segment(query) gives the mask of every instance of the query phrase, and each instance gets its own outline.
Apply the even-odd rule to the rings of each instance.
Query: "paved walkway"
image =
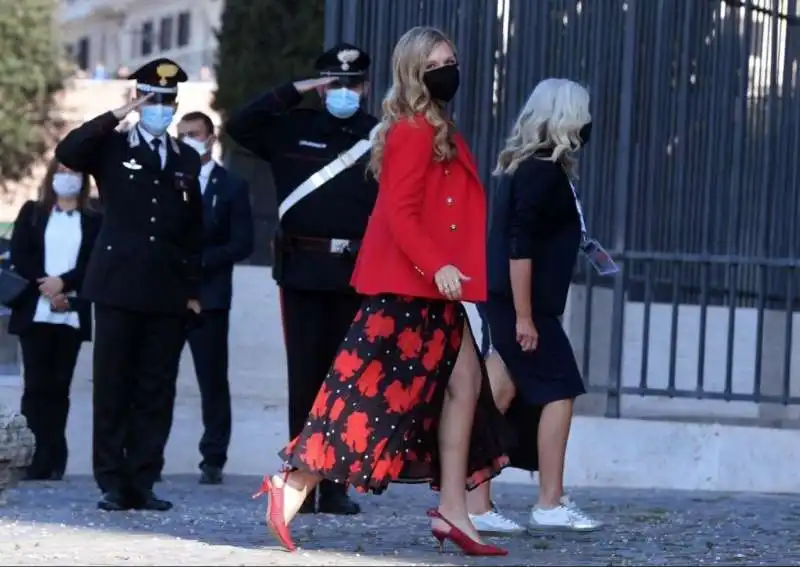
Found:
[[[164,514],[135,512],[112,514],[94,510],[95,489],[89,478],[80,476],[61,483],[31,483],[14,492],[8,505],[0,511],[0,557],[4,565],[165,565],[566,565],[800,565],[800,498],[664,492],[577,490],[573,495],[591,511],[612,524],[596,534],[539,537],[523,536],[504,541],[512,553],[505,559],[466,558],[456,553],[437,553],[423,511],[435,503],[435,497],[423,486],[394,486],[381,497],[359,497],[366,512],[357,517],[344,518],[331,516],[299,517],[292,529],[300,552],[291,555],[277,548],[263,524],[264,501],[254,502],[248,497],[258,484],[258,477],[230,476],[222,487],[200,487],[193,476],[168,476],[158,489],[176,501],[176,509]],[[501,483],[494,494],[501,508],[522,522],[533,492],[530,487]]]
[[[166,454],[165,482],[157,487],[158,494],[173,500],[177,507],[167,514],[143,513],[104,514],[94,509],[97,492],[90,477],[91,393],[91,346],[84,347],[76,372],[68,432],[71,456],[65,482],[25,484],[9,494],[9,503],[0,509],[0,562],[4,565],[165,565],[465,565],[700,565],[800,565],[800,497],[759,496],[583,489],[573,491],[580,504],[612,524],[606,531],[586,536],[520,537],[507,542],[512,555],[502,560],[467,559],[458,554],[437,554],[423,513],[436,499],[425,487],[394,486],[381,497],[360,497],[366,513],[356,518],[302,517],[292,526],[301,551],[292,555],[275,548],[262,522],[264,504],[248,497],[259,485],[259,474],[278,467],[276,452],[286,439],[285,370],[275,289],[262,269],[237,269],[237,297],[248,297],[247,301],[236,301],[232,315],[231,360],[234,424],[226,484],[218,487],[197,486],[197,443],[201,434],[200,404],[190,356],[184,352],[174,424]],[[507,471],[495,486],[497,501],[503,509],[523,523],[536,488],[522,471]],[[19,377],[0,378],[0,403],[19,407]]]

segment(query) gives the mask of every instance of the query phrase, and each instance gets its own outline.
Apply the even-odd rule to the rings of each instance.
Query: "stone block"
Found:
[[[4,503],[6,489],[14,487],[18,481],[24,469],[31,464],[35,449],[35,437],[32,431],[28,428],[26,418],[18,412],[13,411],[7,406],[0,404],[0,504]]]

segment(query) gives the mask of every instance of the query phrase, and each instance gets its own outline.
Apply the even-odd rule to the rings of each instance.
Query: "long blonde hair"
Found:
[[[570,177],[576,178],[577,161],[573,154],[580,148],[582,142],[578,134],[582,127],[591,121],[589,109],[590,96],[587,90],[577,83],[567,79],[549,78],[537,84],[520,113],[507,140],[504,148],[499,154],[494,176],[514,172],[521,162],[542,150],[550,150],[550,156],[541,156],[541,159],[560,163]]]
[[[423,79],[428,58],[439,43],[446,42],[455,51],[455,47],[446,35],[438,29],[430,27],[414,27],[406,32],[396,44],[392,57],[393,81],[382,103],[382,119],[372,147],[368,169],[377,180],[380,174],[387,133],[391,126],[401,120],[412,118],[416,114],[422,114],[435,131],[433,152],[435,161],[445,161],[453,159],[456,150],[453,139],[454,127],[446,118],[441,105],[432,99]]]

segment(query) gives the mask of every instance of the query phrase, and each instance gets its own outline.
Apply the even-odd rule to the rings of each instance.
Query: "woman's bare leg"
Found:
[[[283,501],[284,521],[288,525],[298,512],[309,492],[315,488],[318,483],[322,480],[322,477],[314,473],[297,470],[286,475],[282,474],[274,475],[271,480],[274,485],[279,488],[284,487],[283,492]]]
[[[540,531],[562,530],[574,532],[590,532],[601,528],[604,524],[583,512],[565,496],[563,482],[565,456],[573,412],[574,399],[565,399],[546,404],[542,411],[538,434],[539,480],[539,497],[537,505],[532,510],[527,530],[535,532]]]
[[[492,353],[486,360],[486,365],[493,397],[496,405],[503,414],[507,411],[516,393],[514,384],[503,361],[497,353]],[[491,499],[491,482],[485,482],[467,494],[468,512],[473,515],[482,515],[492,510]]]
[[[558,506],[564,493],[563,481],[565,456],[573,412],[574,399],[567,399],[553,402],[545,405],[542,411],[538,433],[539,479],[539,495],[538,506],[542,508],[552,508]]]
[[[469,446],[476,405],[479,396],[481,384],[481,371],[478,355],[475,350],[468,323],[465,324],[464,335],[461,346],[447,389],[441,414],[438,432],[441,479],[439,512],[467,535],[477,541],[481,541],[477,532],[469,519],[467,511],[465,486]],[[447,525],[440,520],[433,520],[433,527],[447,532]]]

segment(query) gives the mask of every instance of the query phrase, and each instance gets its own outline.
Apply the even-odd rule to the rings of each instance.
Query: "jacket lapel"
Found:
[[[213,206],[217,197],[219,188],[224,178],[224,169],[215,164],[210,173],[203,195],[203,201],[205,209],[209,212],[213,210]]]
[[[140,133],[138,126],[134,126],[128,132],[128,144],[131,151],[131,156],[140,164],[148,169],[160,171],[161,167],[159,157],[156,153]]]
[[[31,227],[34,232],[34,236],[41,245],[41,249],[44,250],[44,242],[45,234],[51,211],[45,209],[45,207],[40,203],[35,204],[34,214],[36,215],[34,219],[34,225]]]

